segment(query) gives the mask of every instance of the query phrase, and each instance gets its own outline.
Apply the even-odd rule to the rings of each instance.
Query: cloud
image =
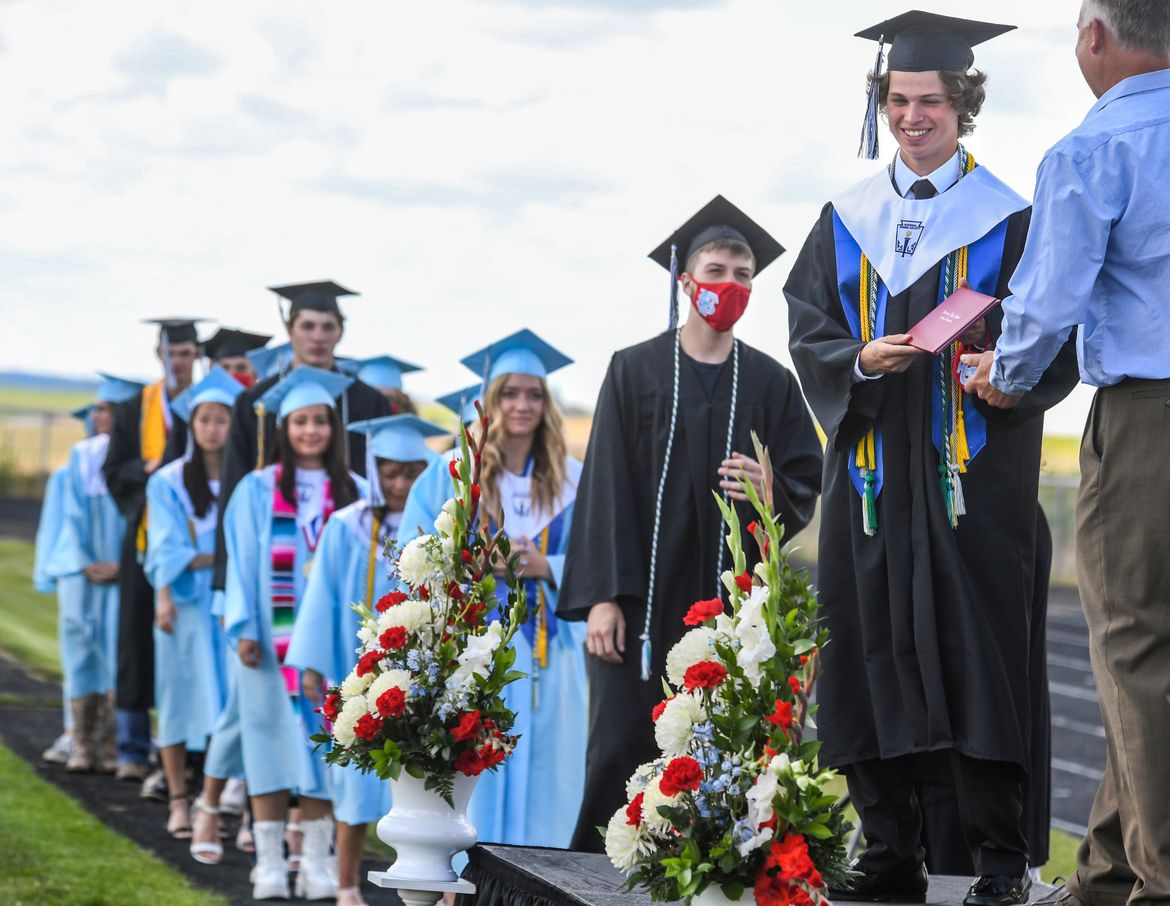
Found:
[[[55,281],[59,278],[70,278],[97,273],[104,268],[100,263],[83,254],[70,251],[50,252],[32,251],[6,246],[0,246],[0,285],[28,291],[45,278]]]
[[[591,0],[590,9],[633,15],[646,15],[675,10],[692,10],[716,8],[726,6],[729,0]],[[580,9],[579,0],[505,0],[504,5],[544,9]]]
[[[303,74],[321,57],[321,50],[308,23],[291,16],[274,16],[261,20],[257,25],[257,30],[260,35],[269,45],[282,68],[288,73]]]
[[[203,77],[214,74],[221,68],[222,62],[216,54],[199,46],[180,34],[157,29],[134,41],[114,58],[115,69],[127,76],[130,88],[139,93],[163,95],[172,80],[185,77]]]
[[[515,111],[540,102],[544,97],[544,93],[532,93],[502,102],[492,102],[482,98],[463,96],[445,95],[411,86],[388,85],[383,94],[380,109],[387,113],[407,113],[437,111],[483,111],[497,113]]]

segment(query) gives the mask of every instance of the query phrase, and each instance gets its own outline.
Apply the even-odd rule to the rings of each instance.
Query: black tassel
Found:
[[[860,141],[858,157],[869,160],[876,160],[879,155],[878,124],[880,81],[884,59],[884,35],[879,40],[879,47],[877,57],[869,81],[867,97],[867,108]]]

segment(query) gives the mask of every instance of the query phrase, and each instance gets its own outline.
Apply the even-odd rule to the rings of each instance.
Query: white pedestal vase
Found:
[[[692,906],[735,906],[739,904],[746,906],[755,902],[754,895],[754,889],[750,887],[745,888],[739,900],[731,900],[723,893],[721,888],[717,883],[709,886],[700,894],[692,898]]]
[[[393,808],[377,823],[377,837],[396,851],[397,859],[385,872],[369,872],[369,881],[380,887],[398,889],[400,896],[408,906],[429,906],[437,901],[443,892],[474,892],[475,886],[458,878],[452,867],[452,856],[476,844],[477,832],[466,816],[467,805],[478,779],[456,773],[453,786],[453,807],[446,802],[439,793],[424,789],[424,782],[403,773],[398,781],[390,781]]]

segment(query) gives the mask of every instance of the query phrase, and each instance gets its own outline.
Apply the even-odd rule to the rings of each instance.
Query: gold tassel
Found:
[[[255,410],[257,417],[257,432],[258,450],[255,468],[258,471],[264,468],[265,462],[266,406],[261,402],[257,402],[255,406]]]

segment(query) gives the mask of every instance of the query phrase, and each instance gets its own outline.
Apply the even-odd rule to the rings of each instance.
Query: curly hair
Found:
[[[960,138],[969,135],[975,130],[974,120],[981,110],[986,97],[985,85],[988,79],[987,74],[979,70],[973,70],[969,73],[965,72],[944,70],[939,73],[948,99],[958,115],[958,134]],[[889,90],[890,75],[888,71],[879,76],[879,106],[883,113],[886,109]],[[872,83],[873,77],[871,73],[868,78]]]
[[[562,415],[545,382],[541,380],[544,397],[542,417],[534,438],[531,454],[533,458],[532,483],[532,495],[537,508],[546,515],[553,513],[560,500],[566,474],[567,452],[564,437]],[[509,375],[505,374],[496,378],[488,387],[484,409],[490,419],[487,437],[483,444],[481,468],[481,485],[482,491],[481,514],[485,520],[499,517],[501,505],[497,484],[505,468],[500,445],[504,432],[501,403],[502,391]]]

